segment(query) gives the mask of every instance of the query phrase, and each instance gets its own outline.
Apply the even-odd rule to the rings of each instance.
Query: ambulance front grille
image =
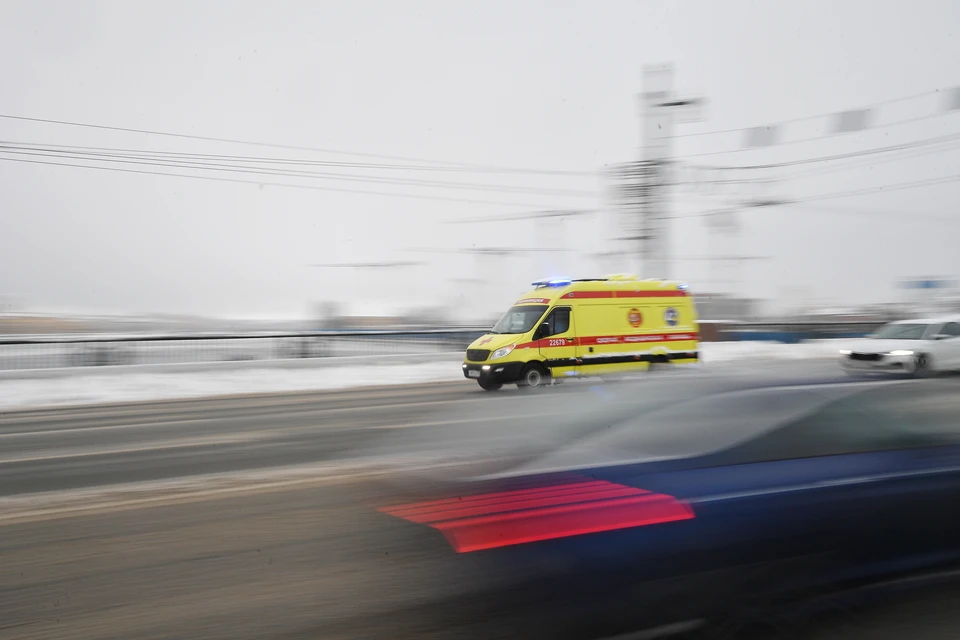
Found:
[[[479,362],[485,361],[490,355],[490,350],[476,349],[469,349],[466,353],[468,361]]]

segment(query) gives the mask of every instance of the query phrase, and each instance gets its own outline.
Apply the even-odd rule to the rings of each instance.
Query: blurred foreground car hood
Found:
[[[490,480],[591,470],[598,471],[603,468],[671,462],[670,468],[693,468],[723,464],[722,452],[745,441],[775,429],[780,425],[800,418],[818,407],[854,391],[855,385],[836,385],[828,387],[796,387],[788,394],[783,394],[783,387],[718,390],[680,404],[674,403],[651,407],[643,413],[626,416],[614,427],[596,432],[566,446],[523,462],[511,469],[493,473],[477,479]],[[669,436],[671,431],[688,435],[674,439]]]
[[[439,486],[563,471],[703,456],[732,442],[728,434],[754,434],[797,416],[836,395],[850,392],[855,388],[844,380],[844,386],[812,384],[810,394],[793,394],[790,400],[782,399],[777,389],[788,383],[773,376],[741,375],[718,376],[679,371],[641,379],[580,387],[564,385],[547,393],[490,399],[489,395],[470,407],[470,419],[464,421],[464,406],[454,404],[441,415],[430,416],[437,426],[429,430],[392,430],[376,443],[376,453],[413,452],[448,462],[442,465],[425,465],[402,480]],[[693,437],[662,447],[637,446],[636,436],[669,432],[678,428],[693,429]],[[744,404],[739,392],[769,388],[763,399]],[[813,381],[798,383],[804,388]]]
[[[514,391],[495,395],[485,394],[446,404],[421,418],[428,426],[411,429],[388,429],[353,453],[358,456],[418,456],[425,460],[442,460],[445,464],[435,465],[426,462],[421,469],[409,469],[404,479],[441,483],[469,481],[479,476],[504,472],[557,451],[563,450],[592,435],[612,428],[633,416],[653,408],[684,402],[689,398],[755,384],[753,377],[742,379],[736,376],[718,378],[692,371],[678,370],[636,380],[591,384],[576,382],[542,390],[532,394]]]

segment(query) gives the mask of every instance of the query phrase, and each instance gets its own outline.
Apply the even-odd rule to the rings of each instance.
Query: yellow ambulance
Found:
[[[653,363],[697,363],[698,357],[699,329],[694,303],[685,284],[660,280],[641,280],[631,275],[616,275],[605,278],[575,280],[557,279],[534,282],[534,289],[516,302],[489,332],[469,345],[462,368],[464,377],[477,380],[483,389],[492,391],[512,382],[526,388],[536,388],[556,379],[646,370]]]

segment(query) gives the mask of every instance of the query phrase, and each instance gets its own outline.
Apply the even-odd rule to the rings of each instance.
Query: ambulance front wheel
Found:
[[[483,390],[490,391],[496,391],[502,388],[502,384],[483,380],[478,380],[478,384]]]
[[[544,368],[537,364],[530,364],[524,370],[517,385],[522,389],[534,389],[542,387],[548,382],[549,376]]]

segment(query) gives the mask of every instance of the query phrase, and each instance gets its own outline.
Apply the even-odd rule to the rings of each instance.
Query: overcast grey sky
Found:
[[[640,140],[637,101],[643,64],[674,63],[678,91],[708,98],[704,121],[680,126],[681,134],[754,126],[844,110],[960,85],[960,3],[952,1],[657,2],[409,1],[83,1],[0,0],[0,114],[459,163],[588,172],[636,157]],[[297,316],[321,300],[368,300],[368,307],[438,303],[498,306],[514,298],[530,279],[560,273],[587,277],[600,266],[569,253],[479,260],[467,254],[410,254],[403,249],[485,246],[554,246],[592,253],[609,248],[610,215],[568,220],[564,226],[537,226],[529,221],[455,226],[448,221],[508,215],[545,207],[610,208],[600,177],[307,167],[340,174],[537,188],[538,194],[207,172],[229,178],[490,202],[461,202],[233,183],[12,162],[48,158],[0,153],[0,293],[39,309]],[[701,218],[678,218],[673,235],[678,254],[701,255],[720,250],[774,258],[743,266],[740,285],[747,294],[775,298],[782,307],[802,299],[826,303],[891,300],[899,276],[959,275],[960,183],[947,184],[746,212],[740,238],[711,238]],[[804,121],[782,130],[783,141],[813,139],[767,150],[701,156],[741,147],[742,133],[677,138],[675,150],[682,162],[724,166],[793,161],[960,133],[960,112],[936,116],[943,96],[932,94],[878,108],[870,131],[829,138],[827,119]],[[764,194],[797,199],[960,174],[960,151],[955,147],[903,157],[878,154],[876,163],[823,163],[749,174],[786,177]],[[0,141],[388,164],[390,159],[255,147],[0,118]],[[707,211],[760,193],[692,185],[675,190],[671,213],[681,216]],[[432,260],[429,267],[353,273],[310,268],[313,262]],[[701,260],[679,264],[677,271],[699,289],[712,287],[720,272]],[[120,168],[199,174],[196,170],[112,164]],[[451,283],[449,279],[475,277],[488,284]]]

